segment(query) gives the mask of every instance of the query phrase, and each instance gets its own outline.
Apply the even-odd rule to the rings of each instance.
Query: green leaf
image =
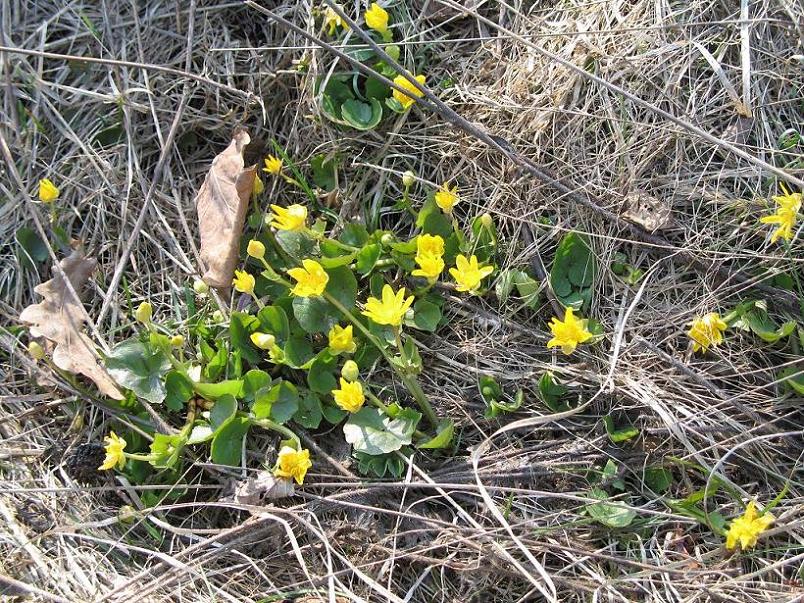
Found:
[[[297,389],[291,382],[283,381],[268,389],[259,390],[252,411],[256,419],[261,419],[268,418],[280,424],[284,423],[292,418],[299,408],[299,395]]]
[[[518,389],[513,402],[505,402],[496,399],[490,401],[484,415],[487,418],[494,418],[501,413],[508,413],[517,411],[522,405],[524,398],[524,390]]]
[[[338,322],[339,316],[336,309],[329,304],[323,297],[294,297],[292,306],[294,315],[300,326],[308,333],[314,334],[319,333],[326,333]]]
[[[636,512],[626,507],[620,502],[600,502],[587,505],[586,510],[587,514],[600,524],[610,528],[624,528],[630,525],[636,516]],[[593,487],[589,494],[590,497],[604,501],[609,499],[609,495],[601,489]]]
[[[253,404],[258,391],[271,385],[272,379],[270,375],[264,371],[257,369],[251,369],[243,378],[243,396],[245,401],[249,404]]]
[[[250,426],[250,422],[247,418],[243,417],[234,416],[216,432],[213,438],[211,446],[211,455],[213,462],[223,465],[236,466],[240,464],[243,440]]]
[[[188,437],[187,444],[192,445],[203,443],[209,440],[213,437],[213,432],[211,426],[205,423],[194,425]]]
[[[155,433],[154,438],[150,446],[150,452],[153,457],[150,462],[155,468],[169,469],[175,467],[180,458],[182,452],[185,445],[186,441],[181,435],[170,435]]]
[[[569,406],[562,398],[570,391],[556,379],[552,372],[546,371],[539,380],[538,388],[539,396],[552,412],[562,412],[568,410]]]
[[[380,256],[382,246],[376,243],[372,243],[364,246],[357,255],[356,268],[359,273],[364,276],[368,275],[371,272]]]
[[[120,343],[113,348],[106,360],[106,367],[111,377],[120,385],[131,390],[141,397],[156,405],[162,403],[166,396],[166,389],[162,378],[171,368],[170,361],[161,349],[156,349],[133,338]]]
[[[329,423],[335,425],[340,423],[348,413],[345,411],[333,405],[327,404],[322,404],[322,411],[324,419]]]
[[[586,236],[575,232],[569,232],[562,239],[558,247],[553,265],[550,274],[550,281],[554,292],[561,303],[566,306],[571,306],[577,309],[588,306],[591,301],[592,286],[596,270],[596,262],[588,244]]]
[[[411,443],[412,436],[422,415],[411,409],[403,409],[393,419],[382,416],[376,408],[365,407],[356,413],[351,414],[343,428],[346,441],[352,445],[356,451],[372,455],[382,454],[397,451],[403,446]]]
[[[527,307],[534,309],[538,308],[540,283],[524,271],[516,269],[508,269],[501,273],[496,282],[495,288],[497,296],[500,302],[504,304],[509,298],[515,289],[519,300]]]
[[[226,380],[216,383],[195,383],[194,388],[197,393],[206,399],[215,400],[225,395],[230,395],[236,397],[242,397],[244,384],[241,378],[236,380]]]
[[[285,360],[292,368],[300,368],[312,359],[314,355],[312,346],[305,336],[292,336],[288,341],[284,349]]]
[[[503,399],[503,393],[502,389],[495,379],[490,376],[483,375],[478,378],[478,386],[482,397],[487,404],[489,404],[493,401],[499,401]]]
[[[606,415],[603,419],[609,439],[614,443],[618,443],[627,441],[639,435],[640,431],[638,428],[632,426],[619,429],[615,428],[613,421],[610,415]]]
[[[193,395],[193,385],[192,381],[179,371],[174,370],[167,373],[165,380],[165,386],[166,392],[165,403],[168,409],[172,411],[179,411],[183,409],[185,404]]]
[[[258,330],[260,322],[257,318],[246,313],[238,312],[232,312],[230,320],[230,339],[232,351],[238,350],[243,358],[252,364],[257,364],[261,359],[261,355],[250,341],[250,335]]]
[[[362,474],[368,476],[373,475],[380,479],[389,476],[398,479],[403,475],[406,464],[404,459],[398,457],[396,453],[392,453],[377,455],[371,455],[361,452],[355,452],[354,455],[358,463],[358,471]]]
[[[424,204],[417,217],[417,226],[421,229],[423,233],[441,236],[445,241],[454,234],[452,223],[445,216],[434,200],[431,196]],[[445,250],[445,256],[447,255]]]
[[[257,315],[261,331],[274,335],[279,346],[283,345],[290,335],[290,330],[288,317],[284,310],[278,306],[274,305],[261,308]]]
[[[357,293],[357,281],[351,270],[348,267],[343,266],[325,270],[329,276],[329,280],[325,291],[331,295],[347,309],[352,309],[355,305]],[[333,307],[331,312],[338,312]],[[335,318],[340,317],[339,312]]]
[[[351,222],[345,226],[341,234],[338,238],[341,242],[351,246],[360,248],[366,244],[370,238],[365,225],[355,222]]]
[[[336,255],[329,257],[321,257],[319,262],[323,268],[334,268],[351,264],[354,259],[358,256],[358,251],[343,255]],[[339,247],[336,252],[343,253]],[[323,243],[322,248],[323,250]]]
[[[223,346],[217,349],[203,370],[203,376],[209,381],[216,381],[224,372],[228,362],[229,356],[225,347]]]
[[[312,391],[322,394],[329,394],[332,390],[337,388],[338,384],[334,374],[337,366],[337,359],[325,351],[313,361],[308,372],[307,381],[309,386]]]
[[[320,398],[311,392],[310,392],[299,401],[299,407],[293,417],[294,421],[303,427],[309,429],[317,429],[320,425],[323,415],[323,407]]]
[[[364,131],[373,129],[378,125],[382,117],[382,106],[377,99],[371,98],[368,103],[353,99],[346,100],[341,106],[340,111],[344,122],[349,125],[358,130]]]
[[[752,332],[768,343],[774,343],[790,335],[796,328],[796,321],[787,321],[778,328],[775,323],[766,312],[756,309],[743,315],[744,320],[746,321]]]
[[[439,425],[438,431],[436,436],[422,444],[417,445],[418,448],[423,449],[439,449],[446,448],[451,444],[454,433],[454,424],[452,420],[444,420]]]
[[[646,486],[656,493],[661,494],[667,492],[672,484],[672,471],[661,466],[655,466],[653,467],[647,467],[644,471],[644,481]]]
[[[34,230],[26,227],[18,229],[15,234],[16,241],[18,245],[18,257],[23,265],[32,269],[35,264],[45,262],[49,257],[48,249],[46,245]]]
[[[366,93],[366,97],[372,99],[376,99],[379,101],[383,101],[392,94],[390,87],[376,78],[370,77],[366,79],[365,87]]]
[[[210,411],[210,427],[215,432],[237,413],[238,405],[236,399],[230,395],[223,395],[215,402]]]
[[[324,191],[330,191],[336,188],[336,172],[338,164],[337,160],[333,158],[329,158],[324,154],[318,154],[311,160],[312,176],[313,183]]]
[[[311,256],[315,245],[314,241],[306,234],[300,231],[295,231],[279,230],[275,235],[277,243],[288,255],[299,262]]]
[[[430,332],[434,332],[437,328],[442,316],[441,309],[439,306],[425,299],[418,299],[413,306],[414,312],[413,325],[417,329]]]
[[[783,370],[778,374],[778,378],[784,387],[788,388],[802,396],[804,396],[804,368],[794,366],[790,366]]]

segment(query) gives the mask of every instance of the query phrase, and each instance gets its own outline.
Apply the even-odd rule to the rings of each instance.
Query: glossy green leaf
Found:
[[[412,323],[417,329],[430,332],[435,332],[442,317],[441,308],[434,303],[425,299],[419,299],[413,304],[414,315]]]
[[[343,428],[346,441],[352,445],[356,451],[372,455],[388,453],[398,450],[403,446],[411,443],[412,436],[422,415],[411,409],[403,409],[392,419],[383,415],[375,408],[365,407],[356,413],[351,414]]]
[[[576,308],[587,307],[591,301],[592,287],[596,270],[596,262],[585,235],[569,232],[562,239],[558,247],[553,265],[550,274],[550,281],[554,292],[561,303],[566,306],[571,306]]]
[[[337,368],[337,359],[325,352],[319,355],[312,363],[307,375],[307,381],[309,386],[312,391],[322,394],[330,394],[330,392],[338,387],[338,382],[335,376],[335,372]]]
[[[300,399],[298,409],[293,417],[293,421],[305,428],[310,429],[317,429],[320,425],[323,415],[323,407],[320,398],[311,392],[308,392],[308,394]]]
[[[336,188],[336,172],[338,164],[337,160],[333,158],[329,158],[324,154],[320,154],[313,157],[311,161],[312,177],[313,183],[318,187],[325,191],[330,191]]]
[[[367,275],[371,272],[380,256],[381,252],[381,245],[377,243],[372,243],[364,246],[356,256],[356,270],[362,275]]]
[[[242,397],[244,384],[242,379],[226,380],[216,383],[194,383],[194,390],[203,397],[208,399],[215,400],[225,395],[230,395],[236,397]]]
[[[261,354],[254,345],[250,342],[250,334],[258,330],[260,322],[257,318],[246,313],[240,312],[232,312],[230,318],[230,324],[229,326],[231,350],[240,352],[242,358],[253,364],[257,364],[261,359]]]
[[[261,308],[257,315],[261,331],[275,336],[278,345],[283,345],[290,335],[290,330],[288,317],[284,310],[279,306],[274,305]]]
[[[230,419],[227,423],[217,430],[213,438],[211,446],[211,455],[213,462],[223,465],[236,466],[240,465],[243,440],[250,426],[248,418],[235,416]]]
[[[569,409],[569,405],[563,399],[569,390],[556,379],[552,372],[546,371],[540,379],[538,386],[538,391],[540,399],[554,412],[563,412]]]
[[[300,336],[291,336],[284,347],[285,360],[289,365],[295,368],[300,368],[312,359],[314,355],[311,343],[306,337]]]
[[[166,391],[165,404],[170,411],[179,411],[183,409],[185,404],[193,395],[194,391],[192,381],[179,371],[174,370],[167,373],[165,380],[165,387]]]
[[[232,395],[225,395],[216,400],[210,411],[210,426],[213,431],[216,431],[237,413],[238,406],[237,401]]]
[[[269,418],[274,421],[281,424],[291,419],[297,411],[299,407],[299,396],[297,388],[291,382],[283,381],[270,388],[260,390],[257,395],[252,410],[253,415],[258,419]]]
[[[106,367],[110,375],[120,386],[130,389],[139,396],[155,404],[161,404],[166,396],[166,389],[164,383],[164,375],[170,370],[171,366],[169,359],[161,349],[154,349],[149,344],[145,344],[133,338],[120,343],[114,347],[108,356],[106,362]]]
[[[376,127],[379,123],[382,117],[382,106],[377,99],[371,98],[368,103],[354,99],[346,100],[341,106],[340,112],[344,122],[354,128],[361,131],[370,130]]]

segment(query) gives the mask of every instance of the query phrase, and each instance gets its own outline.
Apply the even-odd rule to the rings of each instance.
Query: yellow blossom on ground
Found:
[[[406,94],[394,88],[393,91],[393,98],[397,100],[405,110],[415,102],[415,98],[422,98],[424,93],[417,88],[403,75],[399,75],[394,78],[393,83],[406,91]],[[413,77],[420,85],[424,86],[426,79],[424,75],[417,75]]]
[[[450,213],[455,205],[460,201],[457,185],[451,188],[449,187],[448,183],[445,182],[435,194],[434,199],[439,208],[440,208],[445,212]]]
[[[414,301],[414,297],[410,296],[405,300],[405,288],[403,287],[395,294],[390,285],[386,284],[382,290],[381,300],[373,297],[368,298],[365,309],[362,313],[376,323],[381,325],[400,326],[405,314]]]
[[[142,302],[137,308],[135,312],[135,316],[136,320],[144,324],[150,323],[152,316],[152,305],[148,302]]]
[[[264,166],[263,171],[270,174],[275,175],[279,175],[283,167],[283,161],[280,159],[272,155],[268,155],[264,161]]]
[[[693,352],[701,351],[706,352],[710,346],[713,347],[719,344],[723,341],[723,332],[729,327],[721,318],[719,314],[713,312],[700,317],[695,317],[687,334],[693,342]]]
[[[275,344],[275,335],[258,332],[255,332],[250,335],[250,339],[255,346],[260,349],[265,350],[270,350]]]
[[[35,341],[29,341],[27,348],[29,354],[33,359],[37,361],[42,360],[45,356],[45,351],[43,347],[39,343]]]
[[[266,222],[279,230],[298,231],[305,227],[307,216],[307,209],[304,205],[295,204],[286,208],[276,205],[270,205],[272,213],[267,216]]]
[[[433,280],[438,278],[442,272],[445,266],[443,259],[444,247],[444,242],[443,238],[437,235],[421,234],[417,239],[417,253],[415,260],[419,267],[411,272],[412,276],[418,276]]]
[[[233,287],[239,292],[249,294],[253,294],[255,283],[255,278],[250,274],[244,271],[235,270],[235,276],[233,280]]]
[[[575,317],[573,307],[566,308],[564,320],[562,321],[556,317],[552,317],[549,327],[554,337],[547,342],[547,348],[557,347],[561,347],[564,354],[568,355],[572,353],[578,345],[587,341],[593,337],[593,334],[587,330],[588,320]]]
[[[735,548],[739,542],[741,550],[746,550],[755,546],[759,537],[775,520],[774,516],[770,513],[766,513],[760,516],[757,512],[755,502],[751,501],[747,506],[743,516],[733,520],[727,533],[726,548],[731,550]]]
[[[772,197],[777,206],[776,213],[760,218],[760,222],[766,224],[777,224],[779,227],[771,234],[771,243],[775,243],[780,238],[787,240],[791,240],[793,236],[793,231],[798,213],[802,207],[802,193],[789,193],[783,184],[781,185],[784,195],[776,196]]]
[[[494,269],[492,266],[480,266],[478,262],[477,257],[473,255],[468,259],[460,253],[456,258],[456,268],[451,268],[449,272],[455,280],[457,284],[456,291],[474,293],[480,286],[483,278],[492,273]]]
[[[255,175],[252,191],[252,196],[256,197],[260,195],[264,190],[264,184],[262,180],[259,175]]]
[[[39,181],[38,196],[43,203],[51,203],[58,199],[60,192],[51,180],[46,178]]]
[[[303,268],[294,268],[287,271],[288,275],[298,282],[291,291],[291,293],[300,297],[311,297],[320,296],[324,291],[329,280],[329,276],[320,264],[314,260],[308,259],[302,261]]]
[[[348,29],[348,26],[345,22],[333,9],[334,8],[327,6],[324,12],[324,24],[328,31],[328,35],[331,36],[335,34],[337,26]],[[343,8],[339,5],[336,5],[340,8]]]
[[[103,464],[97,469],[102,470],[108,470],[116,467],[121,470],[125,465],[126,459],[124,454],[124,450],[126,446],[126,440],[118,436],[111,430],[109,435],[104,438],[106,455]]]
[[[386,35],[388,29],[389,15],[387,11],[380,6],[377,2],[374,2],[370,5],[369,9],[365,11],[364,16],[367,26],[381,34]]]
[[[353,353],[356,348],[356,344],[353,338],[353,326],[349,325],[342,327],[339,325],[334,325],[328,334],[328,340],[329,348],[334,354],[345,353]]]
[[[255,240],[250,240],[247,247],[247,254],[251,257],[258,259],[262,259],[265,254],[265,248],[264,244],[259,241]]]
[[[307,472],[312,466],[309,450],[305,449],[298,451],[289,446],[283,446],[280,450],[278,455],[277,464],[273,471],[274,477],[290,478],[294,479],[298,484],[302,484]]]
[[[343,410],[352,413],[356,412],[361,409],[365,401],[362,385],[357,381],[350,382],[342,377],[340,379],[340,389],[336,389],[332,390],[332,395],[337,406]]]

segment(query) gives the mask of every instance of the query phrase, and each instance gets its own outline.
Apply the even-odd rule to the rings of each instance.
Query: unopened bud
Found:
[[[408,170],[403,173],[402,178],[403,185],[408,188],[414,185],[416,181],[416,174],[412,171]]]
[[[136,320],[144,324],[150,323],[152,316],[152,305],[147,302],[142,302],[138,307],[135,312],[135,316]]]
[[[480,216],[480,221],[483,227],[487,228],[488,229],[492,227],[493,225],[493,220],[492,216],[488,213],[485,213]]]
[[[209,285],[201,279],[196,279],[193,284],[193,289],[197,295],[206,295],[209,291]]]
[[[386,247],[390,246],[395,240],[394,236],[390,233],[386,233],[384,234],[383,234],[380,240],[381,244]]]
[[[275,339],[274,335],[258,332],[254,332],[256,333],[251,334],[250,338],[253,344],[258,348],[264,350],[270,350],[275,344]]]
[[[262,259],[265,254],[265,246],[260,242],[256,240],[250,240],[247,247],[247,252],[249,256],[258,259]]]
[[[28,352],[33,359],[37,361],[42,360],[45,356],[45,351],[39,343],[35,341],[29,341],[27,348]]]
[[[352,360],[349,360],[344,363],[341,372],[342,377],[346,380],[352,382],[356,381],[359,377],[359,368],[356,362]]]
[[[127,525],[133,524],[137,518],[138,514],[137,510],[130,505],[124,505],[119,508],[117,517],[119,522],[122,524]]]
[[[183,346],[185,339],[182,335],[178,334],[176,335],[175,335],[170,338],[170,342],[171,346],[175,347],[179,347]]]
[[[215,310],[212,315],[213,322],[220,323],[224,321],[224,317],[223,313],[219,310]]]

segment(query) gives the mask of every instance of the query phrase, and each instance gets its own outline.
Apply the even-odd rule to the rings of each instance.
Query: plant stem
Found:
[[[295,442],[298,450],[301,450],[301,442],[297,435],[288,428],[266,418],[264,419],[257,419],[247,416],[253,425],[256,425],[266,429],[275,431],[287,437]]]
[[[405,386],[414,398],[428,420],[435,428],[438,424],[438,418],[427,397],[415,377],[402,370],[394,364],[391,357],[384,347],[368,329],[358,320],[336,299],[331,295],[325,292],[324,295],[325,299],[337,309],[355,326],[362,332],[364,336],[376,346],[389,364],[395,371]]]

